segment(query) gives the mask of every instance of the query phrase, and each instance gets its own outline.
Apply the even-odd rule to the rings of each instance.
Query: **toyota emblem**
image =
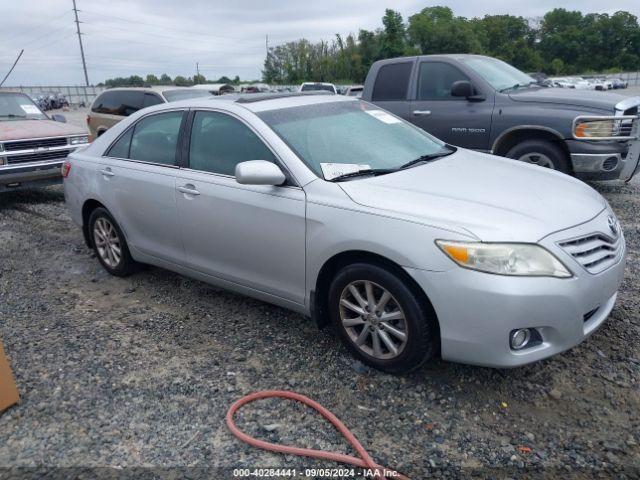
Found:
[[[615,217],[611,215],[609,215],[607,220],[608,224],[609,227],[614,236],[617,237],[619,233],[619,228],[618,223]]]

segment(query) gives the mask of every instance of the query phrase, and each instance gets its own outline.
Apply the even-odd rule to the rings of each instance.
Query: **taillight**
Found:
[[[66,179],[69,175],[71,170],[71,164],[68,160],[64,162],[61,168],[62,177]]]

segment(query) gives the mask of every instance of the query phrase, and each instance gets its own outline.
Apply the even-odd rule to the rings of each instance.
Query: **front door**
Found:
[[[412,117],[410,121],[436,137],[450,144],[472,149],[489,151],[490,147],[489,143],[491,123],[494,101],[492,97],[481,100],[471,100],[461,97],[452,97],[451,92],[451,85],[455,82],[461,80],[471,80],[455,66],[441,61],[422,61],[419,66],[416,99],[412,103],[411,113]]]
[[[181,228],[188,266],[193,269],[234,283],[298,303],[304,304],[305,276],[305,195],[303,190],[295,186],[263,186],[241,185],[235,181],[235,166],[241,162],[251,160],[267,160],[277,163],[276,157],[257,135],[242,121],[225,113],[210,111],[197,111],[193,118],[189,144],[188,167],[178,172],[176,197]]]

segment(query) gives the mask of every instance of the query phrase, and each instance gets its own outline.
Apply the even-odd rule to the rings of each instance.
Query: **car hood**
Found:
[[[553,88],[535,88],[510,93],[509,96],[512,100],[520,102],[534,102],[559,104],[603,110],[612,115],[614,114],[614,108],[617,103],[629,98],[623,95],[612,93],[592,90]]]
[[[62,136],[75,135],[82,135],[87,133],[85,129],[65,123],[48,120],[11,120],[9,121],[0,121],[0,141],[20,140],[34,138],[41,138]]]
[[[338,183],[355,203],[381,211],[394,212],[431,225],[466,231],[483,241],[535,242],[552,233],[588,221],[606,208],[606,202],[595,190],[578,180],[558,172],[490,155],[460,149],[455,153],[434,162],[394,173]]]

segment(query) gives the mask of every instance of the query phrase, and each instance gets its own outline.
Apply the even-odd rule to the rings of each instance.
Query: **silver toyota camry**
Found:
[[[87,147],[72,154],[63,168],[66,201],[74,219],[105,269],[115,276],[130,275],[140,263],[155,265],[300,312],[322,325],[331,323],[350,351],[370,366],[391,372],[410,371],[438,354],[447,360],[496,367],[518,366],[548,357],[577,345],[602,324],[614,307],[625,264],[625,244],[621,228],[606,201],[588,185],[561,173],[448,145],[380,108],[354,98],[317,94],[266,95],[191,99],[144,109],[116,125]]]

